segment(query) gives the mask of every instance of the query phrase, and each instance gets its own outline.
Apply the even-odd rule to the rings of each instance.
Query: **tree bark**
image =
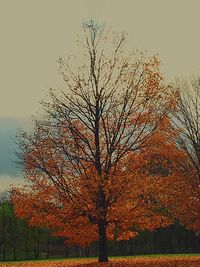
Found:
[[[107,247],[107,243],[106,226],[106,222],[104,221],[99,221],[98,225],[99,237],[99,257],[98,261],[101,262],[108,262]]]

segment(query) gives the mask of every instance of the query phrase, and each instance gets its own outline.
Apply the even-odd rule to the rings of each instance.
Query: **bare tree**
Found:
[[[198,181],[200,181],[200,77],[194,77],[190,82],[186,81],[180,81],[182,80],[177,81],[177,85],[179,88],[179,102],[177,111],[175,117],[174,121],[174,125],[180,130],[180,133],[178,142],[180,146],[184,149],[187,154],[189,158],[189,163],[190,167],[187,165],[193,172]]]
[[[178,87],[179,95],[179,99],[176,112],[172,115],[174,127],[178,133],[177,143],[180,149],[186,153],[182,162],[180,162],[179,167],[182,171],[179,178],[180,181],[174,193],[176,198],[176,205],[173,205],[174,214],[187,228],[199,232],[200,228],[200,214],[199,212],[200,208],[199,204],[200,198],[200,76],[194,77],[189,81],[185,80],[177,80],[176,85]]]

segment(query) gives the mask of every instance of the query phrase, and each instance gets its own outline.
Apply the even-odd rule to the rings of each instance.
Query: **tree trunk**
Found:
[[[171,255],[173,252],[173,229],[171,226],[169,229],[169,248]]]
[[[6,241],[4,237],[3,244],[2,252],[3,256],[2,254],[2,260],[5,261],[6,259]]]
[[[47,247],[46,258],[48,259],[50,255],[50,237],[48,237],[47,242]]]
[[[186,230],[185,237],[185,249],[186,253],[189,253],[189,242],[188,237],[188,233]]]
[[[15,262],[16,258],[16,240],[14,236],[13,241],[13,259]]]
[[[99,257],[98,261],[101,262],[108,262],[107,247],[107,243],[106,226],[106,222],[104,221],[99,221],[98,225],[99,237]]]
[[[39,239],[38,238],[35,242],[35,258],[36,260],[39,259],[39,255],[40,243]]]
[[[129,239],[128,244],[129,245],[128,252],[129,250],[128,255],[133,255],[133,239]]]
[[[153,233],[153,251],[154,249],[153,253],[156,254],[157,254],[157,233],[155,230]]]
[[[76,257],[80,257],[80,251],[78,250],[80,250],[78,246],[76,246],[75,250],[76,254],[75,252],[76,256]]]
[[[88,257],[89,257],[90,251],[90,246],[86,246],[88,247],[85,247],[85,256]]]
[[[65,257],[68,258],[69,258],[69,247],[66,243],[65,245]]]
[[[40,247],[40,242],[38,238],[37,243],[37,259],[39,259],[39,255]]]
[[[25,241],[25,258],[27,261],[28,257],[28,238],[26,234]]]

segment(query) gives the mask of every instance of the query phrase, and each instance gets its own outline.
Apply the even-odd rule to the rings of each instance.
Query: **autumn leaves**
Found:
[[[155,257],[157,258],[149,257],[132,257],[134,258],[129,257],[119,258],[121,257],[116,258],[112,258],[109,263],[106,264],[106,266],[111,267],[121,267],[125,266],[136,267],[159,267],[163,266],[176,267],[198,267],[199,265],[199,257],[189,256],[191,257],[177,256],[172,257],[166,256],[162,257]],[[73,260],[67,259],[69,260],[55,261],[51,260],[51,261],[26,262],[14,263],[15,264],[9,263],[3,264],[0,266],[5,267],[9,266],[12,267],[93,267],[97,266],[96,259],[71,259]],[[105,266],[105,264],[103,264],[99,266]]]

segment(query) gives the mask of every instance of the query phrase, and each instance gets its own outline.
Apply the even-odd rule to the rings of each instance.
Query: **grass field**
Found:
[[[77,258],[58,260],[52,260],[46,261],[48,260],[34,261],[24,261],[0,263],[0,267],[58,267],[89,267],[100,266],[115,267],[113,266],[120,267],[126,266],[133,267],[200,267],[200,254],[168,254],[166,255],[148,255],[142,256],[120,257],[111,257],[108,263],[97,263],[97,258]]]

